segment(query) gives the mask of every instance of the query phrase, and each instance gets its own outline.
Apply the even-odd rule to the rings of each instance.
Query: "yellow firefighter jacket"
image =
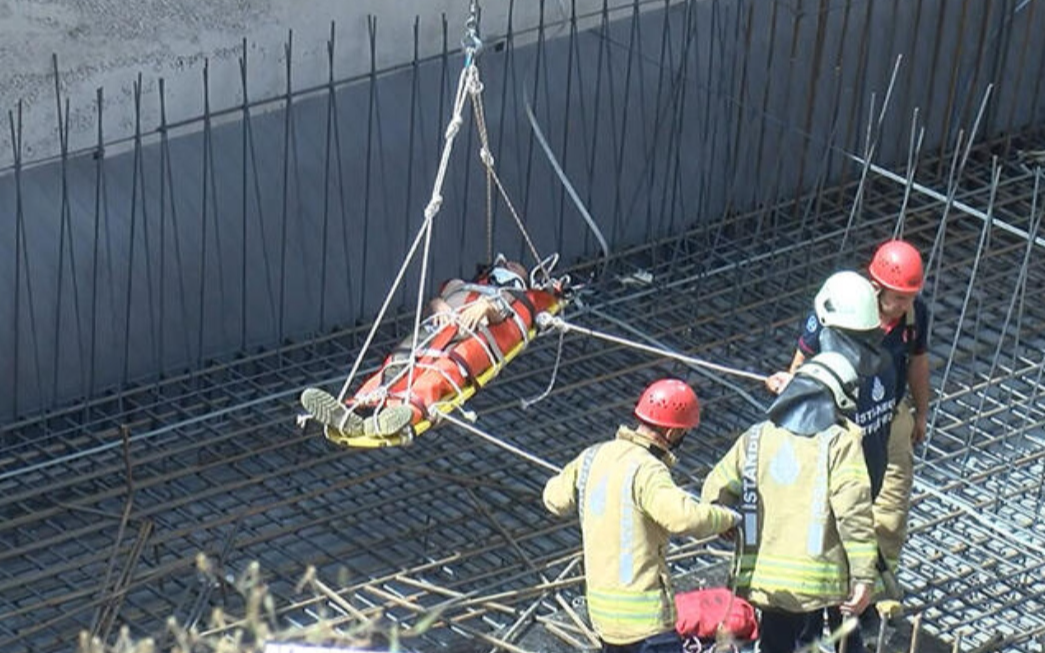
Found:
[[[627,644],[674,629],[676,619],[673,592],[665,557],[669,534],[687,534],[703,537],[728,530],[733,524],[733,513],[725,508],[703,504],[673,483],[668,466],[673,461],[670,453],[665,453],[666,462],[651,453],[649,440],[628,427],[620,426],[616,439],[589,447],[546,484],[543,495],[545,505],[554,515],[563,516],[577,510],[582,532],[589,616],[596,631],[606,643]]]
[[[739,592],[756,605],[795,613],[807,612],[839,604],[848,597],[851,583],[876,581],[876,549],[869,481],[860,441],[862,431],[855,424],[835,425],[813,437],[797,436],[766,421],[748,429],[706,478],[701,498],[729,505],[739,504],[743,515],[742,552],[736,583]]]

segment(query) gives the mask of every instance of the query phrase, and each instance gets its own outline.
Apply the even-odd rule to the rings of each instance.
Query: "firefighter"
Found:
[[[898,399],[894,428],[910,437],[912,444],[919,444],[925,440],[931,391],[927,341],[929,316],[928,308],[919,295],[924,283],[924,273],[921,255],[913,245],[903,240],[888,240],[877,248],[868,266],[868,274],[874,287],[878,290],[878,302],[880,326],[883,332],[882,345],[892,357],[897,377],[896,394]],[[817,353],[816,329],[811,329],[807,320],[807,327],[799,341],[790,369],[791,373],[810,355]],[[779,373],[770,377],[767,383],[771,391],[777,392],[787,383],[788,373]],[[910,402],[905,398],[910,388]]]
[[[864,430],[862,446],[871,482],[877,544],[882,557],[878,564],[883,575],[895,573],[906,534],[906,527],[913,476],[913,442],[924,435],[924,416],[927,412],[929,371],[925,340],[927,313],[924,303],[913,295],[921,288],[922,268],[920,254],[904,241],[889,241],[878,248],[869,266],[870,281],[855,272],[838,272],[827,280],[816,296],[814,313],[807,318],[792,364],[792,370],[817,351],[850,350],[853,342],[862,343],[864,355],[868,346],[879,344],[885,356],[867,355],[858,366],[862,380],[854,422]],[[770,377],[766,385],[775,392],[786,385],[791,373],[779,373]],[[922,417],[914,418],[904,397],[907,379]],[[850,635],[847,650],[854,651],[862,647],[862,634],[856,630]],[[841,622],[841,614],[831,609],[828,616],[832,629]],[[875,611],[867,612],[864,628],[874,630]],[[818,632],[823,623],[811,622],[810,629]],[[886,591],[886,585],[878,586],[879,593]]]
[[[930,370],[927,345],[929,314],[926,304],[918,295],[924,284],[923,262],[919,253],[910,243],[900,240],[888,240],[877,248],[867,269],[872,285],[878,292],[878,315],[883,336],[880,344],[892,360],[892,371],[882,371],[895,376],[895,409],[892,414],[888,446],[894,452],[887,456],[889,463],[880,484],[872,471],[876,499],[905,502],[909,493],[910,473],[900,468],[913,464],[913,454],[907,446],[922,443],[926,435],[930,395]],[[906,513],[890,514],[886,522],[879,524],[883,553],[892,564],[897,561],[905,533]],[[794,370],[806,357],[820,351],[819,328],[811,327],[813,321],[807,321],[805,331],[800,338],[791,366]],[[770,377],[766,384],[773,390],[786,385],[787,373],[780,373]],[[905,474],[909,477],[897,485],[888,481]],[[855,420],[863,426],[862,419],[868,416],[862,411]],[[893,441],[892,434],[903,436]]]
[[[924,441],[926,435],[930,394],[930,370],[927,344],[929,313],[925,302],[918,296],[925,282],[921,254],[911,244],[901,240],[889,240],[876,250],[868,269],[872,281],[879,289],[879,304],[881,321],[885,334],[883,345],[892,356],[898,377],[897,395],[900,399],[897,412],[897,428],[909,432],[913,445]],[[906,390],[909,386],[914,415],[906,398]]]
[[[806,361],[767,411],[768,419],[748,429],[709,474],[702,489],[703,501],[739,507],[742,517],[740,560],[735,581],[738,593],[762,609],[760,645],[762,653],[792,653],[797,647],[810,643],[805,639],[809,619],[822,615],[824,609],[835,605],[845,614],[858,615],[869,605],[876,576],[876,555],[869,479],[860,444],[861,431],[845,414],[855,409],[858,377],[854,364],[841,353],[823,352]]]
[[[645,389],[633,410],[638,425],[618,427],[615,439],[588,447],[545,485],[543,498],[546,507],[558,517],[578,512],[583,540],[587,604],[591,621],[603,644],[603,651],[635,653],[679,652],[683,643],[675,630],[676,619],[673,589],[665,557],[669,536],[685,534],[702,537],[731,530],[739,516],[728,508],[703,504],[675,484],[669,471],[676,459],[674,454],[689,431],[699,424],[699,406],[696,394],[683,380],[662,378]]]

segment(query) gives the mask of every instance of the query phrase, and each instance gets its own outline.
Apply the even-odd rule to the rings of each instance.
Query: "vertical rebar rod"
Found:
[[[690,66],[691,55],[696,37],[694,25],[695,7],[693,3],[686,3],[683,12],[681,43],[678,55],[671,60],[678,67],[673,82],[673,97],[674,103],[671,119],[672,134],[683,134],[686,125],[688,86],[685,82]],[[684,150],[679,139],[670,139],[670,162],[666,169],[665,190],[661,207],[662,220],[666,220],[666,224],[662,222],[662,229],[670,231],[686,227],[694,222],[694,218],[680,210],[680,199],[687,182],[684,178]]]
[[[803,132],[810,135],[814,127],[813,123],[820,84],[820,76],[824,55],[827,28],[830,16],[829,11],[831,0],[820,0],[818,10],[816,14],[816,27],[814,41],[814,50],[809,72],[809,84],[806,96],[805,111],[805,118],[803,124]],[[808,141],[806,147],[802,148],[802,154],[799,159],[795,183],[795,188],[793,192],[794,210],[792,217],[796,217],[799,204],[804,191],[804,181],[806,161],[813,144]]]
[[[1001,174],[1001,167],[995,158],[992,174],[992,182],[986,215],[987,219],[983,222],[969,280],[955,328],[954,336],[944,369],[938,386],[945,390],[952,370],[959,343],[963,334],[962,328],[964,324],[969,304],[971,300],[984,250],[991,230],[994,206]],[[940,403],[933,412],[928,430],[931,439],[940,411]],[[966,450],[971,446],[971,440],[967,439],[965,443]]]
[[[910,137],[908,147],[908,154],[906,170],[906,180],[903,197],[894,228],[893,237],[903,239],[907,208],[914,185],[914,180],[920,158],[922,144],[924,140],[925,128],[918,126],[918,109],[915,108],[911,120]]]
[[[285,63],[285,83],[282,146],[282,188],[280,224],[279,286],[277,324],[277,338],[282,342],[286,335],[287,291],[287,267],[289,216],[289,198],[291,190],[290,166],[291,152],[291,133],[293,129],[294,101],[292,90],[293,29],[288,31],[287,41],[284,45]],[[366,248],[363,250],[363,265],[364,271],[366,266]],[[369,233],[364,226],[363,234],[365,239]]]
[[[986,41],[978,56],[982,57],[985,50],[990,49],[990,60],[985,66],[990,70],[987,74],[987,79],[997,84],[1004,86],[1004,72],[1007,68],[1012,31],[1012,19],[1016,13],[1013,4],[1018,0],[1003,0],[997,13],[999,25],[986,37]],[[1000,106],[990,108],[987,118],[985,130],[989,133],[996,133],[1000,128],[997,122]],[[986,34],[989,19],[985,16],[983,30]],[[978,62],[977,71],[977,78],[982,66]],[[991,3],[986,11],[989,15],[989,9],[997,3]],[[1022,73],[1018,70],[1017,77]],[[971,88],[975,88],[975,82]]]
[[[868,115],[868,123],[861,174],[848,218],[847,226],[839,247],[839,254],[844,253],[849,233],[863,204],[866,184],[870,167],[877,152],[878,144],[881,138],[883,126],[891,101],[898,73],[903,59],[901,54],[896,59],[890,80],[877,117],[874,116],[874,94],[872,93],[871,109]]]
[[[845,136],[842,142],[842,148],[846,150],[857,150],[855,141],[860,133],[858,129],[859,121],[858,117],[864,108],[861,91],[867,88],[867,72],[868,54],[870,46],[870,32],[873,22],[871,18],[875,3],[869,0],[866,4],[857,49],[857,61],[854,81],[854,85],[858,92],[854,92],[850,101],[847,122],[847,128]],[[843,167],[839,179],[839,198],[838,203],[842,204],[844,189],[848,186],[849,174],[847,169]],[[869,114],[868,121],[872,120]]]
[[[409,234],[413,216],[414,162],[417,158],[416,151],[416,145],[418,137],[418,122],[420,71],[419,33],[420,27],[420,16],[415,16],[412,33],[413,41],[412,57],[410,67],[410,77],[409,123],[408,136],[405,198],[403,217],[404,230],[400,246],[405,253],[409,247]],[[332,100],[334,95],[332,87],[331,92]]]
[[[904,115],[911,115],[919,110],[919,99],[913,89],[913,84],[919,58],[919,46],[924,40],[921,30],[923,11],[925,0],[915,0],[914,5],[914,19],[910,26],[909,39],[904,47],[910,64],[904,67],[901,97],[905,102],[898,110]],[[894,16],[897,12],[900,4],[910,7],[910,0],[899,0],[894,5]],[[896,150],[899,151],[903,141],[903,135],[898,129]]]
[[[533,103],[535,112],[540,104],[539,100],[542,96],[541,85],[547,84],[546,63],[547,56],[545,36],[546,30],[545,0],[540,0],[537,23],[537,33],[532,71],[532,79],[525,79],[522,85],[524,96],[529,86],[529,97],[533,97]],[[526,131],[525,148],[519,143],[520,148],[524,151],[524,162],[520,167],[522,179],[519,185],[523,196],[521,202],[521,217],[524,225],[530,212],[531,194],[533,190],[533,177],[535,166],[535,151],[539,145],[533,130]],[[546,99],[545,104],[547,117],[550,104]],[[467,179],[471,166],[465,169]],[[519,251],[524,251],[520,242]],[[542,97],[548,98],[547,91]]]
[[[377,45],[379,41],[378,33],[379,21],[375,14],[368,25],[368,36],[370,44],[373,73],[371,79],[374,106],[373,127],[376,139],[376,180],[381,190],[381,196],[384,202],[380,206],[385,215],[391,214],[394,203],[391,199],[392,195],[389,190],[389,184],[393,177],[389,172],[386,163],[387,149],[384,137],[383,120],[384,113],[381,109],[380,77],[377,61]],[[390,243],[395,241],[392,230],[394,222],[390,220],[384,220],[385,231],[384,235],[386,242]],[[301,158],[295,151],[295,171],[300,176],[300,164]],[[409,234],[410,230],[407,225],[403,225],[404,234]],[[396,199],[402,199],[402,195],[397,190]],[[303,186],[299,178],[298,188]],[[406,249],[400,255],[406,255]]]
[[[637,185],[625,210],[630,221],[638,214],[637,206],[644,194],[646,201],[644,240],[649,240],[652,211],[652,197],[655,186],[655,174],[658,151],[652,147],[650,141],[656,142],[658,133],[656,120],[652,124],[649,119],[650,113],[648,91],[645,80],[646,76],[641,73],[642,60],[646,58],[642,31],[639,27],[639,7],[637,0],[633,6],[633,23],[635,31],[635,55],[639,62],[640,72],[637,76],[638,121],[640,126],[636,131],[642,141],[642,150],[646,155],[644,163],[644,174],[637,174],[635,178],[646,177],[647,181],[643,188]],[[664,51],[669,42],[666,19],[662,22],[661,45],[661,55],[657,65],[658,79],[653,114],[659,117],[660,97],[664,72],[667,68],[664,64]]]
[[[196,352],[196,367],[203,367],[207,321],[206,316],[207,277],[209,272],[208,261],[208,229],[209,195],[210,188],[207,182],[210,161],[206,144],[211,135],[210,129],[211,121],[209,90],[209,60],[205,59],[202,73],[203,77],[204,116],[202,158],[201,167],[202,171],[199,234],[199,258],[197,288],[198,298]]]
[[[371,237],[372,213],[373,149],[375,113],[377,109],[376,102],[376,81],[377,77],[375,41],[373,35],[373,16],[367,15],[368,33],[370,37],[368,42],[369,62],[369,82],[367,104],[367,132],[365,141],[364,158],[365,164],[362,213],[363,217],[363,244]],[[364,245],[361,255],[361,288],[367,288],[370,257],[369,248]],[[360,295],[359,316],[365,315],[365,306],[366,292]]]
[[[754,169],[751,181],[750,194],[746,199],[748,203],[758,206],[764,206],[758,190],[763,184],[764,160],[765,162],[766,133],[769,127],[768,123],[770,90],[772,84],[770,79],[761,85],[761,97],[758,112],[758,134],[755,147]],[[770,3],[770,24],[764,64],[760,69],[772,72],[777,38],[778,3]],[[766,3],[756,2],[754,6],[765,7]]]
[[[241,259],[239,284],[240,288],[239,316],[240,326],[239,341],[241,350],[247,347],[248,306],[249,298],[248,275],[248,262],[250,255],[249,243],[248,212],[249,181],[248,177],[250,144],[250,116],[248,78],[248,43],[245,36],[241,41],[242,52],[239,59],[241,103],[240,110],[241,116],[240,171],[240,255]],[[266,286],[267,284],[267,267],[266,269]],[[325,297],[325,293],[320,296]]]
[[[23,332],[21,315],[22,299],[22,273],[24,269],[25,300],[28,317],[28,338],[31,343],[32,359],[37,395],[41,399],[45,396],[37,317],[35,307],[28,241],[25,224],[23,177],[23,102],[19,100],[16,112],[9,112],[9,118],[14,164],[15,196],[15,306],[13,311],[15,324],[14,333],[15,353],[14,362],[14,413],[19,414],[20,390],[20,359],[18,352],[22,351],[21,343]]]
[[[1036,248],[1034,240],[1037,234],[1041,216],[1037,211],[1036,203],[1038,198],[1040,175],[1035,178],[1034,198],[1035,202],[1031,209],[1030,237],[1026,242],[1026,249],[1016,276],[1004,319],[999,329],[999,334],[989,366],[986,378],[994,379],[1002,354],[1002,348],[1016,309],[1018,300],[1024,296],[1029,272],[1029,266]],[[987,400],[989,389],[985,389],[981,395],[969,427],[970,438],[968,441],[971,447],[971,434],[976,431]],[[967,466],[971,451],[967,450],[961,462],[962,467]],[[978,327],[974,333],[980,333]]]
[[[693,58],[693,68],[698,79],[702,72],[706,77],[705,81],[708,91],[704,93],[703,102],[694,102],[693,107],[699,108],[701,119],[700,141],[698,146],[703,153],[715,152],[715,144],[719,136],[711,118],[714,106],[714,93],[712,93],[714,72],[713,66],[715,37],[711,28],[707,47],[706,60],[701,67],[701,57],[706,55],[702,47],[695,47],[684,51],[684,60],[688,62],[691,51]],[[717,167],[710,156],[705,156],[699,168],[699,183],[696,196],[696,206],[706,208],[711,203],[712,190],[716,183],[715,174]],[[695,6],[688,14],[686,24],[692,34],[686,41],[690,44],[696,37],[696,13],[702,9]],[[718,2],[713,2],[706,6],[712,11],[712,20],[709,24],[713,27],[717,14]]]
[[[831,105],[833,130],[837,138],[841,127],[845,128],[846,133],[839,148],[839,152],[844,152],[848,145],[850,124],[842,122],[843,109],[842,94],[843,90],[846,86],[843,82],[843,75],[845,58],[854,0],[845,0],[838,43],[833,62],[834,78],[835,85]],[[827,163],[828,171],[835,166],[835,148],[828,145],[829,158]],[[818,224],[822,215],[821,210],[824,201],[818,201],[813,223]],[[845,184],[847,165],[841,165],[839,188],[844,188]],[[838,198],[842,197],[844,191],[838,191]]]
[[[57,127],[60,151],[60,194],[58,250],[56,273],[56,288],[54,304],[54,338],[52,348],[51,392],[50,403],[55,406],[61,399],[60,382],[62,378],[61,365],[65,360],[62,354],[67,344],[62,332],[65,297],[66,260],[68,257],[68,271],[72,288],[74,312],[73,330],[75,343],[80,353],[79,367],[82,376],[84,355],[81,334],[82,320],[80,316],[74,245],[72,230],[69,191],[69,122],[70,110],[68,97],[66,97],[64,111],[57,55],[52,54],[52,64],[57,115]]]
[[[1039,103],[1042,99],[1042,91],[1043,78],[1045,78],[1045,48],[1040,48],[1037,68],[1036,72],[1033,76],[1034,80],[1034,84],[1029,115],[1029,121],[1032,124],[1039,120]]]
[[[334,154],[336,165],[336,177],[338,197],[338,215],[342,240],[342,252],[344,260],[344,273],[342,279],[345,290],[342,311],[349,316],[354,306],[355,289],[353,269],[352,242],[353,231],[348,227],[352,222],[348,207],[348,202],[346,191],[345,155],[342,144],[341,127],[342,118],[337,100],[338,94],[333,92],[330,98],[334,118],[333,125]],[[332,23],[331,31],[332,39],[336,31],[336,26]]]
[[[469,216],[475,216],[475,211],[469,201],[473,180],[472,171],[474,167],[469,163],[473,160],[473,149],[475,145],[477,124],[472,120],[468,125],[463,148],[465,155],[461,167],[463,171],[463,182],[461,194],[461,199],[458,203],[458,213],[456,241],[463,244],[460,250],[464,251],[464,244],[468,242],[468,235],[475,230],[474,219],[469,219]],[[492,225],[486,224],[488,230],[492,231]],[[484,217],[484,223],[489,219]],[[450,193],[454,190],[451,186]],[[471,278],[471,274],[465,278]]]
[[[602,106],[603,72],[608,44],[606,14],[606,1],[604,0],[602,14],[600,15],[599,36],[597,43],[597,52],[595,66],[595,77],[593,98],[590,106],[592,114],[591,125],[591,142],[587,165],[587,194],[585,204],[590,207],[594,207],[593,202],[597,188],[595,174],[599,151],[602,118],[603,114],[598,108]],[[586,115],[585,106],[582,100],[581,111]],[[616,244],[610,241],[609,246],[611,250]]]
[[[1023,37],[1020,45],[1016,68],[1016,75],[1010,88],[1016,89],[1023,88],[1027,57],[1030,43],[1034,40],[1031,36],[1037,2],[1031,2],[1027,6],[1024,24]],[[1010,103],[1009,111],[1004,128],[1005,138],[1004,155],[1009,156],[1011,141],[1016,128],[1015,121],[1016,109],[1019,104],[1014,98]],[[996,81],[1000,81],[1004,67],[999,65],[993,77]],[[999,47],[1007,48],[1009,39],[1002,39],[1003,43]]]
[[[574,77],[576,64],[576,49],[572,39],[568,44],[565,70],[566,78],[564,93],[564,104],[561,123],[563,126],[561,146],[561,165],[564,170],[569,166],[570,140],[570,126],[573,109]],[[565,187],[561,183],[557,190],[558,202],[557,219],[554,231],[557,248],[561,248],[564,238],[564,234],[567,192]],[[574,0],[572,6],[569,27],[571,34],[575,34],[576,22],[576,8]]]
[[[94,396],[97,389],[97,359],[99,332],[99,302],[100,274],[102,252],[100,247],[102,214],[105,179],[105,146],[103,125],[104,107],[104,91],[100,86],[96,91],[96,153],[94,157],[95,179],[93,210],[93,228],[91,274],[90,342],[86,364],[87,372],[86,388],[90,396]],[[159,330],[157,336],[162,346],[164,331],[163,297],[161,284],[160,304],[161,308]],[[165,254],[161,232],[160,264],[162,271]],[[162,190],[161,192],[161,211],[162,209]]]
[[[632,12],[629,24],[627,49],[624,55],[625,59],[623,89],[620,98],[620,130],[614,143],[614,176],[613,180],[615,202],[611,244],[621,241],[625,228],[626,217],[623,211],[624,198],[623,193],[625,149],[630,130],[630,101],[635,65],[636,40],[638,36],[637,27],[637,5],[634,0],[632,4]],[[612,97],[611,107],[615,108],[617,97],[613,87],[613,77],[610,81]],[[611,113],[614,124],[618,124],[615,113]]]
[[[169,201],[170,217],[171,250],[174,257],[174,266],[177,283],[177,299],[181,309],[180,317],[183,328],[178,329],[184,339],[184,349],[182,362],[193,361],[194,351],[191,325],[193,324],[190,306],[191,293],[186,290],[185,272],[190,264],[182,255],[181,242],[181,230],[178,217],[178,207],[174,171],[174,166],[172,161],[166,105],[166,87],[164,79],[160,77],[158,87],[160,114],[160,151],[161,207],[166,207]],[[103,202],[105,197],[105,182],[103,178]],[[161,221],[166,217],[161,213]]]
[[[740,60],[740,79],[737,85],[738,91],[738,100],[735,104],[736,108],[731,117],[733,138],[732,139],[733,165],[729,176],[732,181],[729,190],[729,195],[734,196],[739,182],[739,172],[741,161],[741,144],[750,147],[750,139],[743,138],[746,134],[745,127],[747,123],[748,107],[752,95],[751,82],[749,75],[751,59],[751,47],[754,31],[755,8],[760,4],[755,0],[746,0],[743,4],[747,4],[746,17],[744,23],[742,43],[744,47],[735,54],[735,58]],[[695,33],[696,29],[691,25],[690,29]],[[738,18],[743,12],[738,12]]]
[[[149,246],[148,221],[144,175],[141,115],[142,77],[140,73],[133,85],[133,96],[135,120],[132,161],[131,190],[127,252],[128,261],[123,322],[124,331],[123,342],[123,367],[122,382],[126,384],[132,375],[131,364],[132,318],[136,314],[131,310],[135,305],[135,281],[145,285],[144,300],[147,305],[142,313],[149,316],[148,329],[143,330],[149,337],[148,348],[152,351],[154,358],[152,368],[156,367],[160,359],[155,326],[155,305],[153,293]],[[139,232],[143,242],[141,258],[135,256]],[[138,266],[144,266],[144,275],[139,279]],[[139,228],[139,212],[141,219]]]
[[[987,36],[987,28],[990,22],[991,10],[998,3],[979,3],[980,11],[980,17],[978,35],[976,42],[976,50],[971,77],[967,78],[966,86],[958,93],[964,96],[958,119],[964,121],[974,99],[983,65],[984,53]],[[991,105],[988,105],[985,121],[988,130],[992,121],[991,114]],[[1000,80],[992,80],[990,82],[996,85]],[[1002,0],[1003,4],[1006,0]]]
[[[507,154],[504,149],[505,139],[510,130],[506,126],[510,124],[508,109],[509,105],[509,88],[517,92],[515,63],[514,32],[513,28],[515,4],[514,0],[510,0],[507,9],[507,28],[504,36],[503,53],[501,70],[500,109],[497,123],[501,127],[495,131],[495,137],[494,141],[498,157],[504,157],[507,161]],[[490,230],[489,238],[496,242],[498,230],[499,202],[493,202],[492,226]],[[519,123],[515,123],[515,143],[519,142]],[[533,98],[534,103],[538,98]]]
[[[970,0],[962,0],[961,8],[958,19],[957,32],[954,48],[950,55],[951,67],[942,119],[941,139],[945,143],[951,136],[952,123],[960,124],[960,117],[956,120],[954,114],[954,105],[960,71],[962,66],[962,58],[964,49],[966,24]],[[937,121],[941,120],[939,116],[933,116]],[[942,168],[938,173],[942,172]]]
[[[536,47],[538,51],[537,64],[541,68],[540,81],[543,87],[543,94],[546,99],[546,115],[550,120],[552,113],[554,90],[551,85],[553,78],[549,70],[549,64],[555,65],[548,53],[548,32],[547,3],[542,0],[538,23]],[[528,156],[526,177],[523,188],[529,189],[538,169],[535,159],[541,146],[535,131],[531,129],[527,132],[528,136],[527,143]],[[555,206],[556,194],[565,194],[565,189],[562,184],[546,183],[543,187],[547,192],[548,206]],[[524,238],[516,236],[517,246],[517,260],[526,260],[527,248]],[[523,211],[519,216],[523,228],[532,222],[529,211]],[[560,121],[565,135],[568,121]],[[561,224],[562,214],[561,210],[556,220]],[[525,202],[531,194],[525,191]],[[536,89],[537,80],[535,80],[535,99],[537,95]],[[533,253],[534,258],[540,258],[537,254]],[[554,227],[553,233],[560,227]],[[490,188],[489,180],[486,187]],[[541,184],[535,188],[542,188]]]
[[[321,329],[327,326],[327,298],[330,294],[327,287],[328,281],[329,253],[331,240],[330,236],[332,167],[334,122],[336,121],[335,88],[335,44],[336,35],[333,21],[330,27],[330,34],[326,44],[327,62],[326,110],[325,131],[323,189],[320,248],[320,274],[319,325]],[[408,164],[408,175],[411,168]]]
[[[262,198],[261,177],[258,166],[259,158],[254,127],[254,115],[251,111],[250,91],[248,83],[249,61],[244,57],[240,66],[240,85],[245,104],[243,108],[244,135],[246,149],[243,174],[245,181],[249,169],[254,202],[254,209],[258,247],[260,251],[262,276],[261,280],[263,296],[258,301],[267,300],[266,305],[268,309],[267,320],[259,320],[257,314],[247,323],[254,326],[258,320],[270,326],[268,332],[262,332],[262,337],[274,337],[271,325],[277,324],[279,312],[277,282],[273,283],[272,274],[274,267],[270,254],[269,240],[266,227],[267,202]],[[247,282],[255,277],[248,274]]]

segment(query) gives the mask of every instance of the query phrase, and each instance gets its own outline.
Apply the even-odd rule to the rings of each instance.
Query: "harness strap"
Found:
[[[536,309],[530,300],[525,291],[510,289],[507,293],[512,297],[513,301],[508,303],[507,307],[511,314],[511,316],[520,332],[524,346],[528,345],[531,339],[529,330],[524,320],[513,304],[517,301],[529,312],[531,324],[535,321]]]
[[[478,385],[477,380],[473,372],[468,365],[466,360],[455,351],[451,349],[445,353],[446,357],[447,357],[458,366],[464,376],[466,383]]]
[[[417,364],[415,368],[434,372],[437,374],[452,387],[457,395],[461,395],[463,390],[446,371],[438,367],[424,364]],[[401,399],[406,399],[413,405],[419,408],[422,414],[427,414],[427,409],[413,391],[411,387],[404,392],[397,392],[390,395]]]
[[[525,291],[513,289],[508,289],[507,291],[509,295],[511,295],[513,299],[519,302],[524,306],[531,316],[531,320],[536,313],[536,308]]]
[[[481,336],[480,341],[484,346],[490,359],[492,365],[499,366],[503,364],[504,360],[504,354],[501,350],[497,342],[487,325],[481,323],[476,330],[477,332],[476,337]]]

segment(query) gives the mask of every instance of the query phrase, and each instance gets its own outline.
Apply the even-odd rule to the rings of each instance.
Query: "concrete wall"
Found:
[[[161,132],[152,120],[139,143],[106,141],[105,150],[18,168],[0,177],[0,298],[0,386],[0,420],[191,370],[242,353],[306,338],[374,318],[418,228],[431,188],[461,57],[449,52],[375,75],[225,113],[213,99],[211,120],[194,120]],[[798,12],[792,2],[693,0],[634,14],[629,8],[590,29],[550,30],[543,40],[526,31],[481,55],[486,117],[499,173],[540,253],[560,252],[567,261],[597,254],[600,248],[537,144],[525,110],[532,104],[548,140],[613,251],[718,220],[732,212],[767,207],[860,173],[847,153],[862,151],[868,124],[873,124],[899,54],[904,58],[876,153],[879,163],[904,166],[914,109],[926,129],[924,152],[935,152],[970,127],[986,89],[993,84],[989,111],[977,135],[998,135],[1043,123],[1045,12],[1030,13],[1024,4],[832,0],[825,12]],[[477,157],[475,122],[467,121],[451,163],[433,246],[433,279],[468,274],[486,257],[485,182]],[[313,52],[313,66],[293,69],[294,90],[325,79],[326,33],[318,32],[309,43],[295,35],[295,51]],[[775,230],[807,229],[821,205],[802,200],[766,217]],[[494,217],[493,247],[514,256],[527,255],[522,239],[502,203]],[[198,61],[182,89],[166,87],[167,101],[192,115],[203,89]],[[276,49],[248,60],[259,79],[287,80]],[[208,87],[237,104],[238,80],[213,70]],[[388,18],[412,52],[413,18]],[[364,70],[360,43],[338,37],[352,55],[336,55]],[[126,97],[113,100],[113,114],[135,115]],[[919,169],[919,179],[940,186],[939,169]],[[413,306],[405,291],[396,298],[395,308]],[[251,84],[250,100],[270,97]],[[47,106],[25,114],[34,123]]]
[[[73,151],[94,145],[97,139],[97,89],[104,89],[103,136],[108,142],[134,134],[134,83],[142,75],[143,128],[147,132],[158,124],[158,79],[163,78],[167,87],[167,120],[176,123],[203,115],[201,80],[204,59],[209,59],[212,111],[242,103],[240,61],[246,39],[251,99],[271,97],[285,92],[286,41],[293,31],[293,75],[297,89],[325,83],[328,69],[327,41],[336,24],[336,77],[342,79],[366,72],[371,66],[370,18],[375,21],[374,59],[380,71],[412,60],[414,20],[416,16],[420,58],[442,52],[444,15],[452,48],[459,43],[470,8],[469,0],[145,0],[0,0],[0,105],[5,117],[0,134],[0,169],[12,163],[12,152],[7,113],[23,106],[22,160],[28,162],[52,156],[60,151],[54,56],[57,60],[57,86],[68,107],[68,147]],[[548,30],[550,38],[562,33],[561,23],[575,10],[578,16],[598,14],[605,0],[481,0],[481,34],[492,41],[508,32],[510,9],[513,32],[524,35],[541,21],[559,27]],[[632,10],[632,0],[606,0],[605,7],[615,18]],[[667,3],[643,1],[645,9]],[[583,18],[581,26],[593,24],[597,18]]]

